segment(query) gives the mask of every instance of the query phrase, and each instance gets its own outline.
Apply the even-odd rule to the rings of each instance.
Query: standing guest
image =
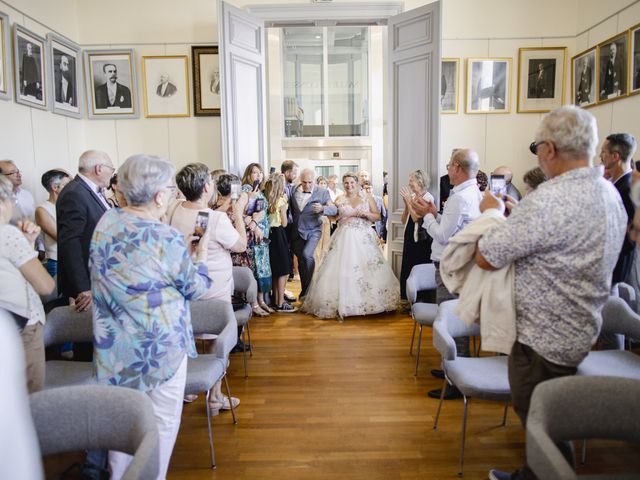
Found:
[[[492,175],[503,175],[507,186],[507,195],[518,201],[523,197],[520,192],[515,186],[512,182],[513,176],[513,172],[509,167],[505,166],[500,166],[495,169],[492,173]]]
[[[317,177],[316,182],[319,188],[327,189],[328,187],[328,182],[327,178],[321,175]]]
[[[541,184],[547,180],[547,178],[545,174],[540,167],[536,167],[528,171],[523,177],[523,183],[524,181],[526,191],[524,195],[529,194],[538,188]]]
[[[42,175],[41,182],[49,194],[48,199],[35,210],[35,217],[36,223],[41,229],[43,233],[44,241],[46,264],[46,269],[53,278],[57,275],[57,235],[56,212],[56,203],[59,195],[62,190],[70,180],[69,176],[66,172],[59,170],[49,170]]]
[[[11,220],[12,225],[16,225],[18,221],[25,219],[33,221],[35,217],[35,203],[33,195],[22,187],[22,175],[20,170],[12,160],[0,160],[0,170],[4,177],[8,179],[12,185],[12,195],[14,204],[13,213]]]
[[[115,169],[110,158],[106,153],[96,150],[88,150],[79,157],[78,174],[61,192],[56,203],[56,214],[58,246],[58,290],[66,297],[74,300],[76,311],[86,311],[92,306],[91,285],[88,265],[89,261],[89,248],[94,229],[103,214],[111,208],[103,193]]]
[[[293,250],[298,259],[301,282],[301,297],[305,295],[310,284],[315,268],[314,252],[322,234],[322,215],[328,215],[333,216],[337,215],[337,209],[331,201],[328,190],[314,188],[314,178],[315,174],[312,169],[304,169],[300,176],[300,184],[294,190],[290,200],[293,217],[293,240],[292,244]]]
[[[635,138],[631,134],[617,133],[608,136],[602,146],[600,156],[603,167],[609,174],[610,179],[621,197],[628,219],[628,225],[630,228],[636,211],[630,195],[632,179],[632,171],[631,162],[637,146]],[[625,282],[630,272],[634,256],[634,244],[627,234],[613,272],[612,283]]]
[[[187,357],[196,358],[188,301],[200,298],[208,292],[211,284],[206,265],[208,238],[206,233],[199,243],[185,242],[182,233],[160,221],[176,191],[171,179],[176,168],[167,161],[154,156],[136,155],[127,159],[119,170],[119,184],[127,200],[127,206],[121,209],[112,209],[103,216],[96,227],[91,241],[90,264],[93,299],[94,349],[94,363],[97,381],[102,384],[128,387],[146,392],[152,401],[159,434],[159,479],[165,479],[180,423],[187,368]],[[111,451],[108,458],[113,479],[120,479],[133,457],[123,453]],[[197,264],[192,261],[191,256],[195,256]]]
[[[509,356],[509,380],[513,407],[525,427],[532,393],[538,384],[550,379],[574,374],[596,340],[601,324],[600,312],[610,292],[612,273],[625,235],[627,220],[622,201],[612,185],[602,178],[601,168],[593,168],[592,161],[598,141],[596,120],[588,111],[572,106],[565,106],[546,115],[538,128],[531,149],[549,180],[541,185],[514,208],[507,220],[488,231],[479,242],[476,257],[477,265],[487,270],[495,270],[514,264],[515,271],[516,340]],[[492,470],[489,479],[536,479],[530,468],[526,466],[514,474]],[[481,209],[500,208],[500,201],[486,192]],[[570,463],[574,463],[572,449],[564,444],[564,454],[571,452]]]
[[[291,200],[295,183],[298,177],[299,171],[298,165],[293,160],[285,160],[281,165],[281,172],[285,177],[285,192],[287,196],[289,207],[287,213],[287,218],[288,222],[285,231],[289,245],[289,252],[290,265],[289,280],[294,279],[294,263],[292,245],[293,233],[292,229],[293,227],[293,223],[291,207]]]
[[[290,269],[289,260],[289,250],[285,230],[288,224],[287,216],[288,200],[285,191],[285,182],[284,175],[280,173],[273,173],[265,184],[265,194],[268,204],[268,218],[270,229],[270,242],[269,246],[270,262],[273,281],[273,298],[277,312],[290,313],[298,310],[285,300],[285,288]]]
[[[13,184],[4,177],[0,177],[0,286],[0,306],[12,313],[19,327],[23,327],[21,333],[25,356],[27,385],[29,394],[44,389],[45,359],[43,337],[43,326],[45,322],[45,314],[39,295],[49,295],[55,287],[55,283],[39,261],[34,246],[34,242],[40,232],[40,228],[28,220],[20,221],[17,227],[9,224],[13,211]]]
[[[367,179],[362,184],[363,191],[368,195],[370,195],[374,200],[379,213],[380,213],[380,218],[374,222],[374,230],[375,230],[379,240],[382,243],[386,242],[386,234],[387,212],[382,198],[374,194],[371,184]]]
[[[404,202],[404,207],[401,220],[405,225],[402,262],[400,280],[400,291],[402,300],[406,300],[406,282],[414,266],[419,264],[430,263],[432,238],[421,226],[423,218],[412,207],[412,200],[416,197],[424,199],[427,203],[434,203],[434,197],[428,192],[427,188],[430,182],[429,176],[421,170],[416,170],[409,175],[408,187],[402,187],[400,193]]]
[[[336,198],[344,193],[338,186],[337,179],[339,178],[334,174],[327,176],[327,187],[329,191],[330,195],[331,201],[334,202]]]
[[[112,208],[121,208],[126,206],[126,200],[124,196],[118,186],[118,181],[117,174],[114,173],[110,180],[108,189],[112,191],[112,195],[107,200]]]
[[[412,201],[412,207],[418,216],[424,217],[423,226],[432,239],[431,259],[435,265],[436,293],[436,303],[440,305],[444,301],[456,298],[458,296],[448,291],[442,280],[439,269],[440,261],[444,250],[449,243],[449,239],[480,215],[479,205],[482,195],[479,190],[476,178],[479,167],[479,159],[477,153],[469,149],[456,149],[453,154],[447,166],[448,175],[453,188],[451,195],[445,204],[441,215],[437,214],[437,210],[434,204],[416,196]],[[460,356],[469,356],[469,337],[456,338],[457,349]],[[448,386],[444,398],[449,399],[460,398],[460,393],[453,387]],[[427,393],[432,398],[440,398],[440,388]],[[435,369],[431,372],[435,377],[443,378],[443,371]]]
[[[265,303],[264,295],[271,291],[272,283],[271,269],[269,258],[269,225],[267,214],[268,205],[265,197],[262,192],[264,175],[261,166],[256,163],[251,163],[246,167],[242,180],[242,191],[248,194],[248,200],[246,210],[245,224],[253,234],[253,240],[247,247],[253,250],[254,264],[254,272],[258,285],[258,303],[261,309],[269,313],[276,312]],[[254,214],[260,214],[255,218],[249,216]]]
[[[315,250],[314,255],[316,266],[321,263],[328,249],[331,236],[331,224],[332,220],[328,216],[323,216],[322,219],[321,237]],[[328,182],[325,176],[318,176],[316,180],[317,187],[323,189],[328,189]]]
[[[362,191],[364,184],[365,181],[369,181],[370,179],[370,175],[368,171],[366,170],[360,170],[357,175],[358,175],[358,183]]]

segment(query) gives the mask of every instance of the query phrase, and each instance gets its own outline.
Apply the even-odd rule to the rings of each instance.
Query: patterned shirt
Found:
[[[603,179],[601,167],[573,169],[542,184],[516,207],[506,222],[491,229],[479,242],[480,252],[491,265],[499,269],[515,261],[515,296],[517,341],[529,346],[548,361],[565,366],[577,366],[590,350],[598,335],[601,323],[601,309],[609,294],[612,274],[626,231],[627,217],[619,196],[611,183]]]
[[[90,247],[90,265],[93,300],[94,349],[94,367],[98,382],[148,391],[171,379],[186,355],[196,357],[188,300],[199,298],[207,292],[211,284],[205,264],[194,265],[188,254],[182,233],[167,225],[135,216],[120,209],[112,209],[104,214],[95,229]]]

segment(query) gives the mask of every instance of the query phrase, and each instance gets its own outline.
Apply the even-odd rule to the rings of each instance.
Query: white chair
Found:
[[[413,267],[409,276],[406,281],[406,289],[407,299],[411,306],[411,315],[414,323],[410,348],[410,356],[413,352],[413,347],[417,326],[419,329],[414,376],[417,376],[420,357],[423,326],[432,326],[437,314],[438,308],[437,304],[418,302],[418,293],[421,291],[436,289],[435,272],[435,266],[431,263],[417,265]]]

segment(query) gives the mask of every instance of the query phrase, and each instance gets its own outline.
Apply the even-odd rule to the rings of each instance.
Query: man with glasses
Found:
[[[480,215],[479,205],[482,197],[476,179],[479,168],[479,157],[475,151],[468,149],[455,149],[447,166],[449,181],[453,187],[449,197],[444,206],[442,214],[438,214],[436,205],[417,197],[413,200],[412,205],[418,216],[423,217],[423,227],[433,239],[431,257],[436,269],[436,304],[458,297],[448,291],[441,278],[439,266],[443,251],[452,237]],[[456,338],[457,349],[460,356],[469,356],[469,338]],[[460,393],[454,388],[448,386],[444,398],[449,399],[460,398]],[[429,391],[428,395],[433,398],[440,398],[440,389]],[[445,378],[442,370],[432,370],[432,374],[439,378]]]
[[[102,151],[90,150],[83,153],[79,159],[79,173],[62,191],[56,203],[58,252],[58,290],[66,297],[75,301],[75,307],[79,312],[91,308],[91,287],[88,266],[90,240],[96,225],[101,217],[110,207],[103,193],[115,169],[109,156]]]
[[[6,178],[12,183],[13,187],[14,206],[13,213],[10,223],[14,225],[24,218],[34,221],[35,215],[35,203],[33,195],[22,187],[22,176],[21,172],[12,160],[0,160],[0,170],[2,174]]]
[[[482,269],[495,270],[513,263],[515,270],[516,339],[509,356],[509,379],[513,407],[525,427],[532,393],[537,384],[550,379],[574,374],[596,340],[601,326],[600,312],[610,293],[612,273],[626,232],[627,217],[620,197],[611,183],[602,178],[601,168],[592,168],[598,141],[596,120],[588,111],[572,106],[565,106],[546,115],[536,133],[536,140],[529,148],[537,156],[540,167],[549,179],[528,195],[513,209],[506,221],[492,228],[479,240],[475,261]],[[491,470],[488,477],[493,480],[514,479],[536,479],[535,474],[526,466],[514,473]],[[486,191],[480,209],[500,208],[501,201]],[[573,465],[573,456],[569,445],[562,445],[563,451]]]

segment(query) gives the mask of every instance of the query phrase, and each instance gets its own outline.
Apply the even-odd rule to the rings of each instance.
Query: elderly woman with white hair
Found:
[[[94,362],[98,383],[134,388],[146,392],[152,400],[160,437],[160,469],[158,478],[165,478],[180,423],[188,357],[196,357],[188,300],[200,298],[207,293],[211,285],[206,264],[208,238],[206,233],[199,243],[186,242],[182,233],[160,221],[175,193],[176,188],[172,181],[175,169],[171,163],[158,157],[138,155],[128,158],[119,170],[119,185],[127,201],[127,207],[107,211],[96,226],[90,246],[90,267],[93,299],[94,349]],[[132,458],[120,452],[110,452],[109,461],[113,479],[120,479]]]

